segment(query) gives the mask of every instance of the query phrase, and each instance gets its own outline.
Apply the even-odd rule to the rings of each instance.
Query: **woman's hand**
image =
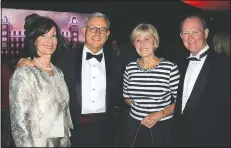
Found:
[[[18,61],[17,66],[17,67],[28,66],[34,66],[34,65],[31,58],[29,57],[27,58],[22,58]]]
[[[152,128],[158,121],[164,117],[164,115],[162,111],[157,111],[159,112],[155,112],[148,115],[141,121],[141,124],[148,128]]]

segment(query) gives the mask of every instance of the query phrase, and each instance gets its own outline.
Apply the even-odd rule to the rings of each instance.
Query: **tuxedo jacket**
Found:
[[[174,113],[174,120],[172,129],[173,133],[174,143],[179,146],[225,146],[230,145],[230,59],[223,54],[217,54],[214,49],[209,49],[209,52],[201,70],[198,76],[189,98],[184,109],[183,113],[181,112],[183,87],[185,75],[188,66],[189,60],[185,59],[183,62],[178,64],[181,77],[178,90],[178,95],[176,101]]]
[[[74,127],[74,129],[76,129],[80,123],[80,119],[82,104],[82,78],[81,80],[82,74],[82,62],[83,46],[78,47],[80,48],[73,49],[69,49],[64,51],[57,56],[55,60],[55,64],[62,70],[64,74],[65,80],[68,86],[70,97],[70,110]],[[112,49],[105,47],[103,49],[105,61],[106,77],[106,99],[105,97],[106,105],[106,125],[113,125],[115,118],[115,106],[122,97],[122,72],[121,65],[117,59],[117,57],[112,53]]]

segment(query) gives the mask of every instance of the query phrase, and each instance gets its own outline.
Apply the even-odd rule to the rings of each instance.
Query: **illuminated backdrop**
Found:
[[[54,20],[59,26],[61,30],[62,34],[66,39],[70,45],[70,46],[74,47],[75,46],[79,43],[84,42],[84,37],[82,33],[81,29],[84,25],[84,22],[88,14],[82,13],[59,12],[51,11],[32,10],[18,9],[10,9],[2,8],[2,19],[1,23],[2,27],[1,34],[2,34],[1,39],[1,53],[3,57],[6,56],[18,56],[20,51],[24,46],[24,40],[25,36],[24,33],[24,29],[25,17],[33,13],[36,13],[42,16],[47,16]]]

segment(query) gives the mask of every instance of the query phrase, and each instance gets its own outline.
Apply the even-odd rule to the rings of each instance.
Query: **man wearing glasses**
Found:
[[[94,147],[109,146],[113,146],[115,123],[115,105],[120,98],[122,98],[122,90],[121,86],[122,82],[122,72],[117,60],[113,54],[111,49],[106,49],[104,45],[110,33],[109,29],[110,23],[106,16],[101,13],[97,12],[88,16],[85,23],[85,27],[81,28],[85,37],[85,42],[82,48],[64,51],[57,60],[56,65],[61,68],[64,74],[66,82],[69,88],[70,98],[70,107],[74,129],[72,132],[71,140],[72,146],[82,147],[87,146]]]
[[[121,65],[117,57],[113,54],[112,49],[107,49],[104,45],[107,40],[110,33],[109,29],[110,23],[108,19],[103,13],[95,12],[86,18],[85,25],[82,29],[85,39],[84,45],[78,48],[69,50],[65,50],[56,57],[53,63],[63,71],[66,82],[68,86],[70,98],[70,110],[74,128],[71,132],[71,143],[73,147],[100,147],[105,146],[112,147],[115,139],[116,121],[116,114],[115,107],[122,99],[122,76],[123,74]],[[23,65],[32,65],[30,60],[26,59],[22,59],[18,62],[18,66]]]

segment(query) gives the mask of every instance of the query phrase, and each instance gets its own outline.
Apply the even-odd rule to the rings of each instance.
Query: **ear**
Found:
[[[108,31],[107,34],[107,39],[109,37],[110,33],[110,31]]]
[[[180,36],[182,39],[182,34],[180,32]]]
[[[86,31],[86,27],[83,27],[82,30],[82,32],[85,36]]]
[[[208,38],[209,30],[207,27],[205,30],[205,39],[207,39]]]

